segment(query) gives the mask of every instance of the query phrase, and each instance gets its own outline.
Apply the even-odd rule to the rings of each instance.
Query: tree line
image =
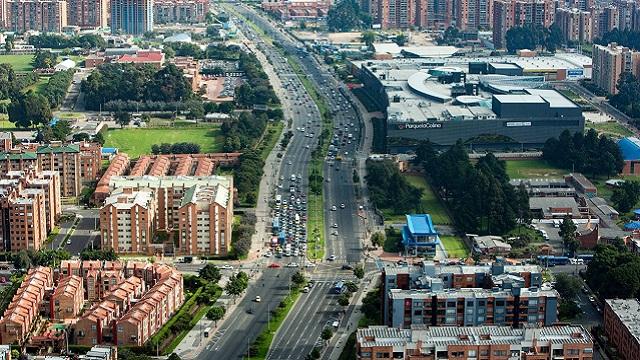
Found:
[[[79,36],[67,37],[62,35],[51,33],[45,33],[45,34],[29,36],[28,43],[38,48],[65,49],[79,47],[86,49],[104,48],[106,46],[106,42],[101,36],[92,34],[84,34]]]
[[[327,25],[331,31],[346,32],[356,29],[365,29],[371,27],[372,17],[361,9],[359,3],[355,0],[344,0],[335,3],[329,10],[327,16]]]
[[[170,144],[169,143],[153,144],[151,148],[151,152],[155,155],[160,154],[199,154],[201,150],[200,145],[194,143],[184,142]]]
[[[568,130],[564,130],[558,138],[551,138],[546,141],[543,148],[543,158],[554,165],[571,171],[575,171],[590,174],[594,177],[598,175],[608,176],[615,176],[622,170],[624,163],[621,152],[615,141],[603,135],[599,136],[594,129],[589,129],[586,134],[578,132],[572,135]]]
[[[140,66],[131,64],[109,63],[99,66],[81,85],[82,91],[85,95],[87,109],[99,110],[101,106],[108,107],[109,103],[115,101],[135,102],[139,110],[147,110],[145,106],[149,102],[169,103],[174,102],[186,102],[194,97],[192,90],[182,71],[171,63],[159,70],[148,63]]]
[[[247,150],[240,156],[238,165],[234,172],[234,183],[238,192],[238,196],[241,203],[249,205],[255,204],[257,200],[257,194],[263,173],[264,162],[258,153],[253,150]]]
[[[490,153],[479,159],[473,166],[461,141],[438,155],[430,142],[426,141],[420,144],[416,150],[416,162],[422,166],[430,183],[443,199],[448,206],[458,228],[468,233],[489,234],[503,234],[509,232],[519,223],[527,223],[530,219],[528,194],[523,186],[515,187],[509,184],[509,177],[506,172],[506,164]]]
[[[618,93],[610,96],[609,101],[610,104],[627,115],[635,119],[640,117],[640,83],[636,77],[630,72],[623,72],[617,84]],[[637,121],[633,124],[638,128]]]
[[[268,105],[275,105],[280,103],[270,83],[267,75],[262,68],[261,64],[254,54],[241,52],[238,61],[239,69],[244,72],[246,79],[244,83],[235,90],[235,96],[234,100],[237,106],[243,108],[247,108],[251,107],[255,104]]]
[[[395,214],[400,214],[414,212],[419,205],[423,190],[412,185],[404,178],[395,164],[391,160],[377,161],[368,160],[366,164],[367,170],[366,180],[371,199],[378,209],[389,209]]]
[[[541,25],[533,25],[529,24],[522,26],[516,26],[509,29],[506,34],[506,45],[507,49],[510,53],[514,53],[518,50],[525,49],[534,50],[540,47],[544,50],[554,53],[565,41],[561,31],[557,25],[552,24],[548,29]]]
[[[600,38],[595,39],[594,43],[605,46],[609,44],[614,42],[620,45],[631,48],[631,49],[640,50],[640,31],[630,30],[628,29],[622,30],[615,28],[611,31],[606,33]]]
[[[224,152],[234,152],[244,150],[252,147],[262,135],[266,128],[268,120],[266,113],[257,111],[251,112],[244,111],[239,115],[237,119],[232,118],[223,122],[220,130],[225,137],[223,148]]]

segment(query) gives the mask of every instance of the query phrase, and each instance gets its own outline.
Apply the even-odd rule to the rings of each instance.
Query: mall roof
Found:
[[[627,137],[619,140],[618,145],[621,151],[624,160],[640,160],[640,139],[636,137]]]
[[[526,91],[530,94],[534,95],[538,95],[548,102],[551,108],[575,108],[579,106],[557,91],[549,89],[527,89]]]

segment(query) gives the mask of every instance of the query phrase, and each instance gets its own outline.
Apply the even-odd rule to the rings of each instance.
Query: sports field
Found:
[[[109,130],[105,136],[105,147],[116,147],[122,152],[126,153],[132,158],[137,158],[141,155],[146,154],[151,154],[151,148],[153,144],[188,142],[199,144],[201,148],[201,153],[209,153],[222,151],[223,139],[219,127],[206,127],[204,128],[177,128],[155,129],[121,129]]]
[[[0,55],[0,64],[5,63],[11,65],[16,72],[29,72],[34,69],[30,64],[33,58],[33,55]]]
[[[506,170],[510,179],[542,178],[548,177],[561,178],[570,171],[568,171],[561,169],[549,164],[544,160],[538,159],[533,160],[506,160]]]
[[[420,204],[420,209],[415,210],[430,214],[435,225],[447,225],[452,224],[452,222],[444,207],[432,190],[430,186],[422,175],[408,174],[403,174],[403,175],[411,185],[421,188],[423,191]]]
[[[469,254],[469,250],[461,238],[456,236],[444,235],[439,237],[444,247],[447,252],[449,258],[466,258]]]

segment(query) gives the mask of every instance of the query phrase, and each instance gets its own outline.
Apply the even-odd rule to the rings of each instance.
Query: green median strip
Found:
[[[283,299],[277,308],[271,311],[271,315],[266,329],[263,330],[258,336],[250,348],[250,357],[243,357],[246,359],[266,359],[270,347],[277,331],[286,318],[288,313],[292,308],[300,294],[300,290],[297,288],[292,288],[291,293]]]

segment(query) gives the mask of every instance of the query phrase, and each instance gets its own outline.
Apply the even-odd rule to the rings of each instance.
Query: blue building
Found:
[[[111,8],[111,33],[116,34],[121,33],[135,35],[141,35],[147,32],[153,31],[153,0],[110,0]]]
[[[406,215],[406,224],[402,230],[402,241],[405,251],[408,256],[435,256],[437,244],[439,243],[439,236],[433,225],[431,217],[429,214],[415,214],[411,215]]]

